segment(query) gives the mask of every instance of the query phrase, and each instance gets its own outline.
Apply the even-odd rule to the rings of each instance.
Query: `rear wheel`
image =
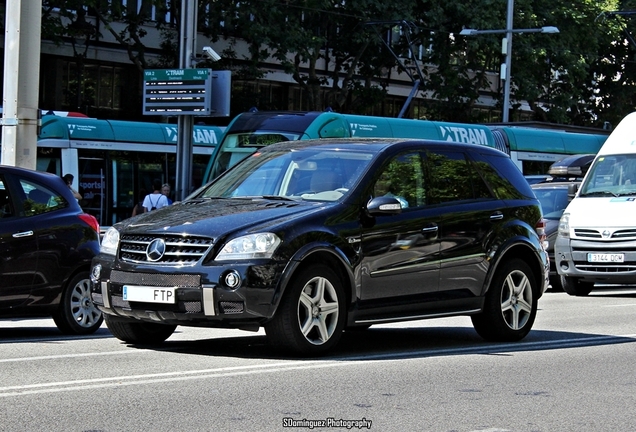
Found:
[[[334,272],[327,266],[321,264],[309,267],[299,273],[290,284],[282,299],[274,318],[265,327],[266,333],[272,345],[297,353],[307,355],[314,355],[326,352],[337,344],[341,336],[345,320],[344,306],[345,298],[342,282]]]
[[[566,293],[572,296],[586,296],[593,290],[594,286],[594,282],[584,282],[577,278],[568,277],[561,275],[560,278],[561,284],[563,288]]]
[[[525,337],[530,331],[535,319],[537,310],[538,291],[533,273],[528,265],[522,259],[514,259],[502,265],[495,275],[485,300],[483,311],[479,314],[471,317],[475,329],[485,340],[500,341],[516,341]]]
[[[122,319],[106,315],[105,319],[107,327],[115,337],[125,342],[133,344],[155,344],[162,343],[174,333],[176,326],[156,323],[149,323]]]
[[[96,331],[101,325],[103,321],[102,314],[93,303],[90,296],[90,277],[88,272],[81,272],[74,277],[69,283],[63,293],[58,311],[53,316],[54,321],[59,330],[66,334],[74,334],[79,335],[90,334]]]

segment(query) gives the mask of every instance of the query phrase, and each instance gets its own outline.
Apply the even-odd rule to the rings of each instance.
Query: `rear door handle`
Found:
[[[33,231],[27,231],[23,232],[15,233],[12,235],[14,238],[20,238],[24,237],[33,236]]]
[[[495,212],[497,213],[493,213],[490,217],[490,221],[499,220],[503,219],[504,216],[502,212]]]

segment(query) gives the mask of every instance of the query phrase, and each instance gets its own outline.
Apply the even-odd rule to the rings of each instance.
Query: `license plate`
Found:
[[[123,300],[135,302],[157,303],[176,304],[176,297],[175,292],[176,288],[159,287],[131,286],[123,285]]]
[[[587,258],[588,262],[599,262],[616,263],[620,263],[624,262],[624,254],[600,254],[588,253]]]

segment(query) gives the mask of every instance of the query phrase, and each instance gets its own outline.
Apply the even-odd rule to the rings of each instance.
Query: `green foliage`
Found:
[[[464,122],[484,121],[475,109],[478,99],[486,93],[499,101],[496,110],[501,110],[503,83],[498,79],[499,69],[505,58],[501,51],[502,34],[467,37],[458,35],[462,28],[506,29],[506,2],[501,0],[396,0],[391,2],[376,0],[245,0],[198,0],[199,31],[212,42],[223,39],[230,44],[215,68],[231,69],[237,90],[233,95],[233,102],[264,109],[265,100],[253,91],[254,85],[272,70],[262,66],[273,61],[303,89],[303,108],[320,110],[329,107],[341,112],[369,112],[372,107],[382,102],[398,74],[417,76],[417,65],[421,67],[422,79],[419,90],[426,92],[428,101],[419,116],[437,120]],[[626,36],[636,37],[636,16],[614,16],[606,12],[636,9],[636,0],[515,0],[513,27],[517,29],[557,26],[560,34],[525,33],[513,35],[511,94],[512,120],[517,118],[521,101],[527,101],[536,120],[599,127],[605,120],[615,124],[636,106],[636,46]],[[107,32],[125,48],[131,61],[141,70],[148,67],[175,67],[177,63],[180,0],[148,0],[143,4],[159,6],[159,13],[170,11],[175,26],[151,20],[145,9],[139,12],[126,8],[121,1],[85,0],[43,0],[42,37],[54,41],[73,40],[78,58],[85,54],[86,46]],[[148,63],[144,38],[148,25],[163,29],[162,57],[154,63]],[[386,39],[398,22],[410,23],[408,34],[393,32],[395,39]],[[87,22],[96,26],[85,26],[78,12],[84,5],[89,12]],[[409,56],[408,35],[416,56],[423,55],[418,64]],[[238,51],[238,39],[247,42],[247,51]],[[401,56],[402,67],[384,43]],[[287,105],[281,103],[268,108],[287,109]],[[112,24],[117,21],[125,24],[117,30]]]

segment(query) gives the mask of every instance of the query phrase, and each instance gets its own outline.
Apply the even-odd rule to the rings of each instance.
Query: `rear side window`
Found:
[[[9,193],[4,178],[0,175],[0,218],[7,218],[13,216],[14,212]]]
[[[428,152],[426,155],[430,181],[429,196],[429,204],[438,204],[448,202],[484,199],[493,199],[493,196],[488,187],[475,169],[474,165],[469,162],[463,152],[440,150],[442,151]]]
[[[50,189],[36,183],[22,179],[20,181],[20,185],[24,193],[25,198],[22,203],[22,205],[25,216],[32,216],[45,213],[67,207],[68,203],[63,197]]]
[[[472,154],[475,158],[477,167],[486,182],[493,191],[497,198],[504,200],[530,198],[535,198],[530,186],[516,165],[514,165],[507,155],[501,154],[502,155],[488,154],[476,152]]]

